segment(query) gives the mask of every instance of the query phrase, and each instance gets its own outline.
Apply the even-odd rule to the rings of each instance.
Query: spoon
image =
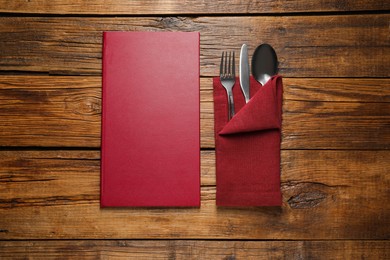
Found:
[[[253,55],[252,60],[252,74],[256,80],[264,86],[271,77],[277,74],[278,68],[278,63],[276,53],[274,49],[268,44],[260,44],[256,49]]]

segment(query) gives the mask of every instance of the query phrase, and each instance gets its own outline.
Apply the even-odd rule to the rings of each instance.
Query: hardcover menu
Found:
[[[200,167],[199,62],[199,33],[195,32],[104,32],[103,37],[102,149],[101,170],[101,207],[195,207],[200,205]]]

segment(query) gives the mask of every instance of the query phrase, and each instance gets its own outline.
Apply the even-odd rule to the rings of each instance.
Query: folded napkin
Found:
[[[282,80],[281,76],[275,76],[262,87],[252,76],[250,82],[251,100],[246,104],[237,78],[233,91],[236,115],[228,122],[228,107],[226,91],[221,84],[219,78],[213,79],[214,95],[215,128],[216,152],[216,174],[217,188],[216,201],[218,206],[281,206],[282,200],[280,185],[280,152],[281,130],[282,98]]]

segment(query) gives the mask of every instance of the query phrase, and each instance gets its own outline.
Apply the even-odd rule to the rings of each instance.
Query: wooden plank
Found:
[[[258,0],[249,2],[234,0],[222,1],[224,0],[204,1],[199,0],[191,1],[164,0],[156,2],[152,1],[132,0],[134,1],[120,0],[112,1],[100,0],[92,1],[87,4],[83,1],[79,0],[38,0],[34,1],[14,0],[12,1],[0,0],[0,12],[7,13],[53,14],[87,14],[110,15],[116,14],[125,15],[178,14],[236,14],[238,13],[247,14],[303,12],[322,12],[359,11],[390,10],[390,3],[386,1],[362,0],[346,0],[341,2],[337,0],[318,1],[302,0],[296,0],[284,2],[274,0],[270,1],[262,1]]]
[[[100,147],[101,111],[101,78],[77,77],[72,78],[40,76],[36,77],[26,76],[1,76],[0,91],[1,108],[0,111],[1,118],[0,123],[0,130],[1,142],[3,146],[49,146],[60,147],[65,146],[88,147]]]
[[[267,42],[274,46],[280,61],[280,73],[287,77],[389,77],[390,49],[388,34],[389,14],[371,14],[373,15],[316,16],[214,17],[174,17],[94,18],[68,17],[64,18],[52,17],[0,17],[0,47],[0,71],[23,71],[46,72],[53,74],[101,74],[102,31],[111,30],[137,31],[141,30],[154,31],[199,31],[201,35],[201,52],[200,56],[202,76],[214,76],[218,74],[221,50],[238,50],[244,41],[249,45],[250,54],[259,43]]]
[[[116,258],[124,257],[128,259],[217,259],[331,259],[339,260],[354,259],[387,259],[390,254],[390,241],[384,241],[303,241],[217,241],[163,240],[147,241],[125,240],[102,240],[72,241],[67,240],[55,241],[0,241],[0,258],[5,259],[40,258],[50,259],[69,258],[87,259]]]
[[[390,103],[348,103],[312,102],[310,101],[306,102],[284,101],[283,118],[287,119],[283,122],[282,129],[284,145],[283,149],[315,149],[319,148],[332,149],[390,149]],[[305,144],[300,141],[305,139]]]
[[[181,209],[177,208],[144,208],[140,209],[128,208],[99,208],[100,163],[98,151],[0,151],[0,239],[163,239],[167,238],[184,239],[355,239],[390,239],[390,205],[386,202],[390,200],[389,185],[390,151],[326,151],[288,150],[282,152],[281,170],[283,201],[283,207],[233,208],[215,207],[215,176],[214,155],[212,151],[202,152],[202,193],[201,207]]]
[[[390,79],[305,79],[285,78],[284,83],[284,93],[282,149],[390,149],[390,130],[388,126],[390,122]],[[0,98],[1,102],[0,119],[0,146],[7,146],[93,147],[100,148],[101,110],[101,77],[8,76],[0,76]],[[201,147],[214,148],[212,86],[212,80],[208,78],[201,78]]]

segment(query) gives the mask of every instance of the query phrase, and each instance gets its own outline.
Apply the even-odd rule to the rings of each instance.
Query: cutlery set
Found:
[[[252,58],[252,75],[263,87],[271,77],[277,74],[278,68],[278,63],[275,50],[268,44],[261,44],[256,49]],[[228,101],[228,118],[229,120],[235,115],[234,102],[232,90],[235,83],[235,52],[223,52],[222,54],[220,66],[220,80],[227,93]],[[248,103],[250,99],[250,73],[248,55],[248,48],[246,44],[243,44],[241,48],[239,68],[239,80],[242,92],[246,103]]]

